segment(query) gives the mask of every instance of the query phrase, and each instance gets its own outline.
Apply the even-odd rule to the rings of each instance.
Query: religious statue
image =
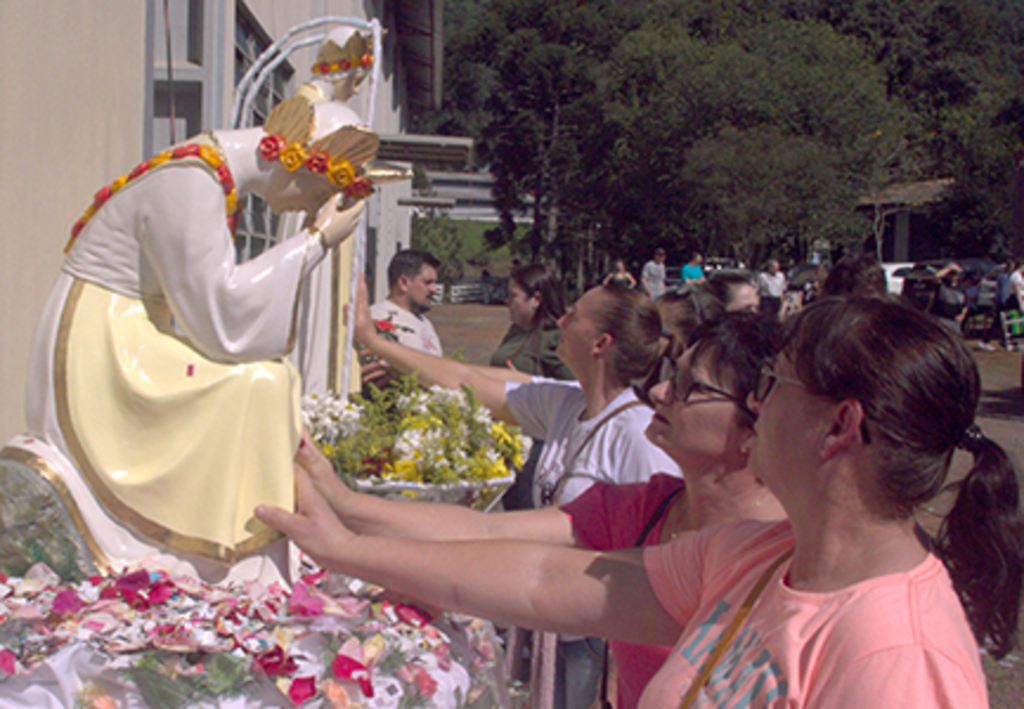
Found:
[[[377,153],[378,139],[350,108],[332,99],[355,87],[371,61],[363,35],[352,32],[344,46],[326,41],[314,70],[318,78],[275,107],[262,127],[203,133],[148,159],[100,190],[72,230],[62,270],[39,323],[33,345],[27,400],[28,433],[11,441],[2,456],[30,466],[54,487],[97,567],[119,568],[143,558],[212,581],[246,578],[288,578],[287,543],[251,515],[256,504],[293,505],[292,460],[301,434],[300,387],[296,370],[285,358],[294,345],[300,286],[327,254],[354,231],[372,186],[363,169]],[[302,210],[308,215],[302,228],[248,262],[236,264],[232,234],[242,199],[250,193],[264,198],[275,213]]]

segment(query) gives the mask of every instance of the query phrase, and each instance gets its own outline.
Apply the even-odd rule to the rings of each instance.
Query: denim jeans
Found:
[[[555,709],[590,709],[598,693],[604,669],[604,641],[596,638],[583,638],[571,640],[558,640],[554,705]]]

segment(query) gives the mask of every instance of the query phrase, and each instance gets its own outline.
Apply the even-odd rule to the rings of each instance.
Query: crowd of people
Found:
[[[514,329],[502,345],[517,355],[530,349],[525,372],[497,353],[494,367],[471,366],[411,349],[377,334],[365,298],[357,304],[356,335],[371,353],[426,384],[470,387],[493,414],[545,442],[532,486],[534,509],[492,513],[366,498],[343,487],[308,439],[298,455],[296,511],[261,505],[257,517],[286,534],[325,568],[376,582],[435,606],[472,613],[512,626],[562,633],[566,671],[549,706],[590,706],[598,693],[617,694],[617,706],[898,706],[985,706],[987,700],[978,647],[1003,656],[1015,646],[1024,563],[1024,537],[1015,472],[1004,452],[973,423],[980,391],[977,367],[959,335],[935,318],[887,295],[880,267],[869,259],[851,257],[837,264],[822,281],[813,301],[784,319],[760,309],[757,285],[746,277],[710,278],[653,300],[630,283],[610,281],[586,292],[566,313],[557,301],[540,317],[549,296],[534,277],[514,273],[508,301]],[[939,529],[925,531],[914,514],[948,485],[949,462],[958,448],[975,459]],[[577,686],[569,666],[583,637],[609,638],[618,687],[600,689],[604,667]],[[576,381],[554,379],[540,368],[552,346]]]

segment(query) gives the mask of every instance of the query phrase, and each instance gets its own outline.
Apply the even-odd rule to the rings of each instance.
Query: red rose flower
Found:
[[[113,192],[108,184],[96,192],[94,196],[94,204],[97,208],[107,201]]]
[[[263,137],[259,144],[259,152],[261,157],[266,160],[276,160],[286,145],[285,141],[279,134],[270,134]]]
[[[342,59],[340,62],[340,66],[342,71],[347,71],[352,67],[348,59]]]
[[[363,67],[369,67],[372,63],[372,56],[368,53],[363,55],[360,59],[360,65]]]
[[[222,163],[216,170],[216,172],[218,179],[221,183],[225,195],[229,194],[234,189],[235,185],[231,174],[225,163]]]
[[[187,157],[198,157],[200,153],[200,146],[197,144],[189,144],[187,145],[175,147],[172,152],[172,158],[179,159]]]
[[[375,329],[381,332],[395,332],[396,330],[395,324],[387,320],[379,320],[374,322]]]
[[[345,195],[352,199],[361,199],[373,193],[373,185],[366,177],[357,175],[349,185],[345,187],[343,191]]]
[[[148,171],[149,167],[149,161],[144,161],[136,166],[129,174],[129,179],[135,179],[143,174]]]
[[[324,174],[327,172],[329,161],[329,156],[325,153],[321,151],[316,151],[309,156],[305,163],[305,167],[312,172],[320,174]]]

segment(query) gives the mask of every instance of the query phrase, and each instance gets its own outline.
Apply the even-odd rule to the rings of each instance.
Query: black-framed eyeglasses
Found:
[[[687,403],[694,392],[701,393],[713,394],[724,398],[736,404],[744,414],[756,419],[756,414],[749,409],[743,398],[723,389],[710,385],[695,378],[690,367],[680,367],[676,364],[676,360],[669,356],[665,356],[661,359],[658,382],[669,381],[669,394],[675,402]],[[649,391],[653,386],[644,391],[644,400],[651,404]]]
[[[755,401],[759,403],[763,403],[775,385],[776,381],[780,381],[802,387],[809,391],[808,385],[798,379],[781,375],[772,368],[772,365],[764,365],[759,371],[753,394]],[[871,437],[867,425],[867,419],[862,422],[861,432],[865,444],[871,444]]]
[[[763,403],[774,386],[777,379],[807,389],[807,385],[803,382],[795,378],[785,376],[778,373],[769,365],[764,365],[759,371],[753,392],[755,401]]]

